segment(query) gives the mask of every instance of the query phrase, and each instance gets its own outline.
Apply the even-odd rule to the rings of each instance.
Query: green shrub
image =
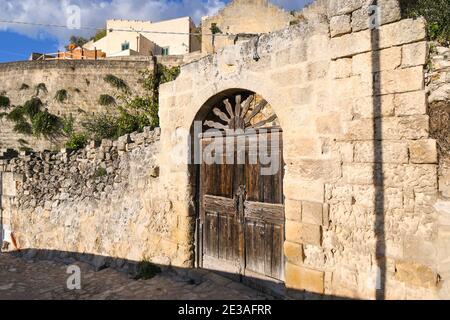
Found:
[[[39,112],[33,117],[32,122],[32,131],[35,136],[38,137],[44,136],[46,138],[50,138],[59,134],[61,129],[61,123],[59,117],[48,112],[44,111],[45,112]]]
[[[7,119],[11,121],[16,123],[25,121],[24,117],[25,111],[24,113],[24,108],[21,106],[19,106],[15,108],[7,115]]]
[[[33,132],[32,126],[27,122],[25,121],[20,121],[15,123],[13,130],[18,133],[27,135],[31,135]]]
[[[210,29],[210,30],[212,34],[217,34],[222,33],[221,29],[217,26],[217,23],[212,23]]]
[[[107,33],[107,30],[105,29],[99,29],[94,36],[94,37],[91,38],[91,40],[98,41],[103,38],[106,37]]]
[[[27,90],[30,88],[28,84],[24,83],[23,83],[19,89],[20,91]]]
[[[73,133],[69,139],[66,144],[67,149],[78,150],[83,148],[87,145],[88,141],[86,134],[82,133],[76,134],[78,133]]]
[[[119,137],[118,133],[117,116],[109,115],[111,114],[98,114],[82,122],[82,125],[86,132],[89,138],[97,141],[101,141],[103,139],[115,139]]]
[[[10,99],[7,97],[3,95],[0,95],[0,107],[6,108],[10,107]]]
[[[108,106],[115,105],[116,103],[115,98],[111,96],[106,94],[102,94],[99,98],[99,99],[98,103],[102,106]]]
[[[161,64],[157,64],[157,71],[156,75],[158,88],[162,84],[176,80],[180,73],[181,72],[180,67],[172,67],[170,68],[165,66]]]
[[[152,263],[146,258],[144,260],[140,262],[138,266],[138,270],[137,274],[135,278],[137,280],[141,279],[146,280],[154,278],[157,274],[161,273],[162,271],[160,267]]]
[[[3,119],[3,118],[8,116],[8,113],[4,112],[0,112],[0,120]]]
[[[66,136],[70,136],[74,133],[74,129],[75,119],[71,113],[68,117],[66,116],[65,115],[61,121],[62,123],[62,129]]]
[[[120,90],[127,91],[128,87],[124,80],[121,79],[111,74],[109,74],[105,76],[104,81],[111,85],[113,87]]]
[[[118,105],[119,115],[103,114],[96,115],[85,120],[82,124],[88,138],[98,141],[104,139],[115,139],[123,135],[137,131],[142,131],[144,127],[155,127],[159,126],[159,119],[158,115],[159,109],[159,86],[164,83],[175,80],[180,73],[180,68],[176,67],[170,68],[158,64],[155,72],[148,70],[140,72],[140,83],[144,90],[143,96],[132,96],[128,91],[123,94],[118,96],[119,102],[117,103],[114,99],[114,104]],[[99,100],[100,105],[111,105],[114,98],[107,95],[102,95]],[[109,75],[104,80],[114,83],[115,76]]]
[[[30,119],[33,119],[35,115],[39,113],[43,104],[41,100],[39,98],[35,97],[25,103],[23,107],[24,114],[28,115]]]
[[[402,16],[405,18],[414,18],[422,16],[428,21],[428,35],[430,40],[437,41],[443,44],[449,44],[450,40],[450,0],[400,0],[400,3],[402,11]]]
[[[101,167],[100,167],[95,171],[94,176],[94,178],[98,178],[103,177],[107,175],[107,172],[105,168]]]
[[[67,90],[63,89],[56,91],[55,99],[57,102],[62,103],[68,99],[68,94]]]
[[[35,91],[36,89],[36,96],[37,96],[41,93],[39,92],[48,93],[47,87],[46,87],[45,83],[40,83],[36,86]]]

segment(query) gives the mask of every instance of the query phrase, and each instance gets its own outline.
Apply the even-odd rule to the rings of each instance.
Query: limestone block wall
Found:
[[[99,146],[94,143],[82,150],[75,152],[63,150],[58,153],[43,152],[28,154],[23,153],[18,157],[8,160],[1,160],[0,169],[3,183],[2,206],[3,224],[15,233],[20,249],[40,249],[60,251],[67,253],[89,254],[114,258],[139,262],[146,258],[163,265],[182,264],[186,258],[178,252],[176,241],[179,227],[187,224],[173,213],[174,208],[171,200],[167,198],[159,172],[158,156],[160,148],[159,131],[145,130],[144,133],[125,136],[114,142],[105,139]]]
[[[340,297],[405,299],[450,298],[449,283],[448,213],[439,213],[435,206],[438,199],[437,152],[436,141],[431,138],[424,79],[424,66],[427,62],[426,28],[424,19],[400,20],[399,3],[395,0],[380,0],[382,26],[369,31],[366,0],[319,1],[304,10],[305,21],[282,31],[260,37],[257,47],[254,39],[250,42],[224,48],[217,53],[182,67],[181,75],[177,80],[162,87],[160,101],[162,163],[161,172],[169,186],[168,196],[172,199],[179,215],[192,218],[196,211],[195,191],[188,165],[175,160],[181,158],[173,156],[175,150],[188,160],[186,135],[209,99],[230,89],[238,88],[254,91],[269,102],[278,116],[283,130],[285,169],[284,187],[286,224],[285,256],[286,260],[285,276],[287,289]],[[179,239],[179,247],[190,243],[192,234]],[[254,60],[256,46],[260,59]]]
[[[222,36],[215,37],[213,46],[211,32],[211,27],[213,23],[225,34],[229,33],[235,35],[241,33],[267,33],[280,30],[287,27],[294,17],[287,12],[265,0],[233,0],[225,8],[215,15],[211,17],[204,17],[202,20],[202,54],[209,54],[217,50],[234,43],[235,36],[226,37]]]
[[[41,91],[38,95],[50,112],[59,116],[67,116],[71,114],[79,120],[88,115],[107,111],[107,107],[101,106],[98,102],[100,95],[107,94],[114,96],[116,90],[103,80],[106,75],[112,74],[124,80],[133,92],[137,94],[141,87],[138,83],[139,79],[139,70],[154,69],[154,64],[153,60],[140,61],[136,60],[100,60],[96,61],[90,60],[60,60],[56,61],[31,61],[0,64],[0,91],[11,100],[12,105],[22,105],[36,94],[36,86],[41,83],[45,84],[47,92]],[[0,121],[0,148],[20,148],[18,140],[23,139],[28,141],[30,147],[36,150],[54,149],[62,143],[48,141],[43,139],[38,140],[30,136],[18,134],[13,131],[14,124],[2,117]],[[57,90],[66,89],[68,93],[68,99],[63,103],[56,101],[55,97]]]

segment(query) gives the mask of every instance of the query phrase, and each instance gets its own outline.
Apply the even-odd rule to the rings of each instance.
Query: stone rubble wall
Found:
[[[450,269],[448,265],[450,250],[450,51],[448,47],[443,47],[431,42],[430,47],[431,52],[428,64],[428,71],[426,75],[426,79],[428,95],[428,113],[430,116],[430,132],[432,137],[436,139],[438,147],[439,163],[438,173],[439,185],[439,201],[434,205],[438,212],[439,226],[437,231],[438,245],[438,256],[439,262],[442,266],[439,271],[442,278],[447,279],[450,275]],[[449,286],[444,281],[444,287],[448,295],[450,291]]]
[[[115,75],[125,81],[134,94],[139,94],[141,90],[139,83],[139,71],[147,69],[154,70],[154,61],[149,59],[140,61],[124,60],[69,60],[35,61],[16,62],[0,64],[0,92],[4,92],[7,97],[11,100],[11,104],[16,106],[22,105],[36,94],[36,86],[41,83],[45,83],[48,93],[40,92],[39,97],[50,112],[61,117],[71,115],[79,121],[87,116],[108,111],[113,107],[102,106],[98,103],[100,95],[105,94],[115,96],[118,91],[104,81],[104,77],[109,74]],[[37,139],[32,136],[19,134],[13,131],[14,123],[3,117],[0,121],[0,148],[20,148],[19,138],[28,142],[27,146],[35,150],[51,150],[59,148],[65,144],[62,138],[55,141],[49,141],[45,139]],[[66,89],[68,93],[68,98],[63,104],[55,100],[56,91]],[[21,90],[23,84],[29,85],[29,89]],[[0,112],[10,112],[12,108],[8,110],[0,110]]]
[[[59,153],[39,152],[30,154],[23,152],[17,157],[1,160],[0,170],[3,178],[2,211],[4,225],[11,226],[21,249],[42,249],[73,253],[102,256],[138,262],[146,258],[164,265],[179,263],[176,241],[178,223],[182,223],[173,212],[173,206],[162,185],[159,170],[158,158],[160,147],[159,130],[151,131],[147,129],[142,133],[123,136],[116,141],[103,140],[99,145],[94,142],[84,149],[77,151],[63,150]]]
[[[380,0],[382,26],[374,31],[369,30],[368,16],[364,16],[369,2],[364,0],[318,0],[303,11],[304,21],[298,25],[260,37],[257,48],[260,59],[255,62],[255,40],[225,48],[197,62],[185,65],[176,81],[163,85],[160,91],[162,135],[162,172],[171,187],[168,196],[177,195],[180,200],[177,205],[186,217],[195,214],[195,180],[189,167],[172,163],[167,155],[180,141],[173,138],[173,132],[189,131],[194,120],[199,120],[213,106],[206,104],[213,97],[222,95],[230,89],[239,88],[254,91],[269,102],[278,116],[283,129],[285,168],[284,188],[286,223],[285,257],[286,261],[285,277],[287,289],[337,296],[372,299],[382,293],[386,299],[411,299],[450,298],[450,280],[448,215],[442,214],[435,208],[438,198],[437,141],[430,137],[430,126],[424,81],[424,67],[427,63],[428,51],[425,20],[421,19],[401,19],[398,0]],[[375,210],[384,207],[383,215]]]
[[[444,198],[450,199],[450,108],[450,48],[440,46],[432,42],[431,47],[431,54],[428,65],[429,70],[426,76],[427,89],[428,93],[428,106],[431,119],[431,128],[432,134],[438,142],[439,160],[439,186],[441,194]]]
[[[429,53],[424,19],[401,19],[397,0],[378,0],[383,12],[381,28],[372,32],[360,17],[368,5],[366,0],[318,0],[303,11],[304,21],[281,31],[265,35],[258,39],[224,48],[217,53],[183,66],[176,81],[162,85],[160,89],[161,136],[149,132],[122,138],[118,142],[104,141],[101,146],[92,145],[78,152],[24,154],[2,163],[3,193],[2,197],[3,217],[10,219],[21,247],[89,253],[139,261],[146,255],[155,262],[190,268],[194,263],[194,227],[197,211],[195,170],[180,159],[188,159],[188,134],[194,120],[200,120],[214,106],[207,103],[236,88],[254,91],[268,101],[277,115],[283,131],[285,171],[284,186],[286,224],[284,249],[286,293],[299,298],[311,293],[329,296],[374,299],[379,295],[380,282],[386,299],[450,299],[450,209],[438,187],[438,151],[436,139],[432,134],[424,77]],[[256,47],[260,60],[254,60]]]

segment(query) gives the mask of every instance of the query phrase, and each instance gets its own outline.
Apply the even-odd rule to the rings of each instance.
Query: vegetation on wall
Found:
[[[85,130],[86,134],[89,138],[94,140],[99,141],[103,139],[117,138],[118,136],[117,131],[118,133],[117,122],[117,116],[111,115],[113,114],[104,113],[95,115],[90,118],[86,119],[82,122],[82,126]]]
[[[33,132],[32,127],[28,122],[24,121],[20,121],[20,122],[15,123],[13,130],[18,133],[26,135],[31,135]]]
[[[95,171],[94,176],[94,178],[99,178],[103,177],[107,175],[107,170],[105,168],[101,167],[100,167]]]
[[[158,115],[159,109],[159,88],[161,84],[175,80],[178,76],[180,72],[179,67],[169,68],[158,63],[155,73],[149,70],[140,71],[140,83],[144,92],[142,96],[134,96],[128,91],[117,96],[117,102],[118,114],[113,114],[107,113],[99,114],[83,121],[82,125],[85,130],[86,136],[93,140],[111,139],[115,139],[123,135],[137,131],[142,131],[144,127],[155,127],[159,126],[159,119]]]
[[[66,144],[66,148],[74,150],[78,150],[83,148],[87,145],[88,141],[88,137],[83,133],[73,133],[69,138],[69,139]]]
[[[3,95],[0,95],[0,107],[5,108],[11,107],[10,106],[10,100],[7,96]]]
[[[210,30],[212,34],[217,34],[222,33],[221,29],[217,26],[217,23],[212,23],[210,29]]]
[[[68,94],[67,90],[63,89],[61,89],[57,91],[55,95],[55,100],[60,103],[61,103],[65,102],[68,98]]]
[[[36,97],[37,95],[38,97],[41,92],[46,93],[48,93],[47,87],[46,87],[45,83],[39,83],[35,88],[36,93]]]
[[[18,143],[20,144],[19,150],[22,151],[32,151],[32,150],[29,146],[29,142],[23,139],[18,139]]]
[[[43,136],[46,138],[51,138],[55,136],[60,134],[61,130],[61,125],[59,117],[50,113],[46,109],[45,111],[39,112],[33,117],[32,122],[32,131],[34,136],[39,137]]]
[[[111,85],[113,87],[120,90],[127,91],[128,89],[128,87],[124,80],[121,79],[111,74],[109,74],[104,77],[104,81]]]
[[[7,116],[7,119],[11,121],[16,123],[18,122],[25,121],[24,114],[24,110],[22,106],[17,106],[19,107],[15,107]]]
[[[428,33],[430,40],[437,41],[443,44],[450,44],[450,0],[400,0],[403,18],[414,18],[422,16],[428,21]]]
[[[80,124],[79,131],[75,130],[74,124],[75,120],[72,116],[61,118],[49,112],[44,108],[44,104],[38,96],[42,92],[48,93],[46,85],[41,83],[34,87],[36,94],[21,106],[14,107],[10,112],[2,114],[10,121],[14,123],[14,131],[22,134],[31,135],[40,138],[50,139],[62,136],[67,138],[66,148],[79,149],[85,147],[89,140],[115,139],[126,134],[142,130],[146,127],[159,127],[159,88],[161,84],[175,80],[181,71],[178,67],[169,68],[159,63],[154,70],[139,71],[140,78],[139,83],[142,87],[142,95],[132,94],[125,81],[111,74],[105,76],[104,80],[117,90],[114,96],[104,94],[99,97],[99,104],[107,106],[114,105],[117,109],[107,111],[101,114],[91,116],[78,109],[86,115]],[[67,89],[61,89],[56,92],[54,99],[61,103],[69,99]],[[9,106],[10,102],[7,97],[0,96],[0,106]],[[21,84],[24,89],[29,88],[27,84]]]
[[[68,139],[66,143],[66,148],[74,150],[78,150],[83,148],[87,145],[88,139],[88,138],[85,133],[77,133],[75,130],[75,118],[71,115],[67,116],[69,117],[65,117],[61,120],[62,126],[62,130],[64,134]]]
[[[24,83],[22,83],[21,87],[19,89],[20,91],[27,90],[30,88],[28,84]]]
[[[100,95],[98,102],[101,106],[109,106],[117,104],[115,98],[107,94],[104,94]]]
[[[42,136],[49,139],[61,134],[61,122],[59,117],[50,113],[46,110],[42,111],[43,103],[39,98],[35,97],[29,100],[22,106],[17,106],[7,115],[7,119],[15,123],[14,128],[15,132],[28,135],[32,134],[37,137],[41,137]]]
[[[35,97],[25,102],[25,104],[23,106],[23,110],[24,114],[28,116],[31,121],[40,111],[43,106],[43,104],[42,102],[39,98]]]

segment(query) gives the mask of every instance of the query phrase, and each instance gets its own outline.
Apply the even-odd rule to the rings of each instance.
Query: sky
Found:
[[[80,10],[80,27],[95,27],[100,28],[104,26],[107,19],[132,19],[157,21],[190,15],[198,25],[202,16],[212,15],[225,6],[231,0],[0,0],[0,63],[27,59],[32,52],[47,53],[53,53],[63,49],[71,35],[78,35],[90,38],[95,32],[90,30],[46,27],[48,26],[26,26],[1,23],[1,20],[30,22],[42,24],[65,25],[77,25],[78,20],[74,18],[77,6]],[[287,10],[300,9],[311,0],[272,0],[271,2]]]

